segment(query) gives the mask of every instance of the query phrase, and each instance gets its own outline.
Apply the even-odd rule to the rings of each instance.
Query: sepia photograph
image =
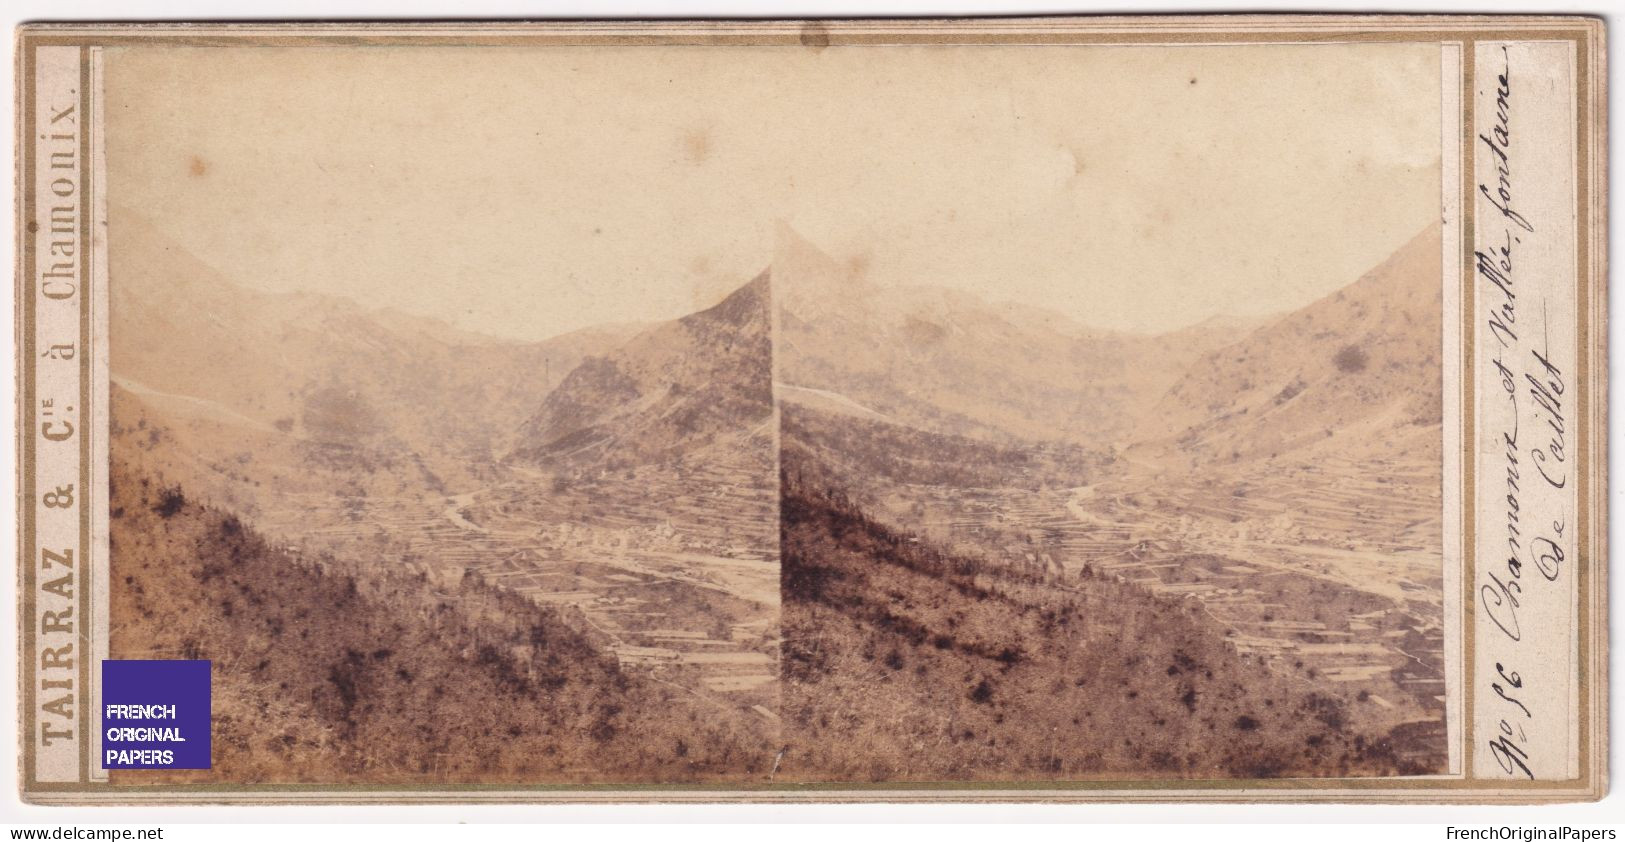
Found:
[[[174,780],[274,781],[847,782],[1418,775],[1445,771],[1441,508],[1441,299],[1439,49],[1431,45],[1148,48],[480,50],[117,49],[106,55],[111,414],[111,655],[212,661],[217,763]]]
[[[1589,17],[1253,16],[1226,17],[29,25],[18,30],[18,794],[31,805],[389,805],[1274,802],[1517,804],[1598,800],[1607,790],[1605,101],[1601,21]]]

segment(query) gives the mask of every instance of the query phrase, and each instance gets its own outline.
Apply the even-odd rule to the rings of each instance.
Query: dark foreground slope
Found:
[[[748,780],[767,773],[775,749],[762,718],[706,705],[678,688],[653,683],[623,670],[560,614],[470,578],[447,594],[418,577],[375,574],[358,577],[334,559],[308,559],[272,545],[232,515],[187,500],[183,492],[114,463],[112,504],[113,658],[200,658],[213,660],[214,723],[213,770],[174,773],[173,781],[482,782]]]
[[[1344,700],[1295,682],[1236,652],[1201,619],[1198,601],[1169,602],[1121,582],[1089,577],[1064,580],[997,569],[976,558],[946,554],[915,537],[877,522],[852,503],[799,446],[785,448],[782,494],[783,733],[787,748],[779,776],[805,780],[944,780],[1034,778],[1072,779],[1117,776],[1187,778],[1366,775],[1414,772],[1396,761],[1390,746],[1353,734],[1346,722]]]

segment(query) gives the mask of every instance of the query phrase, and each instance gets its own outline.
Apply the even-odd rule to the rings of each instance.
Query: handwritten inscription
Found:
[[[1493,672],[1484,678],[1491,702],[1500,706],[1492,732],[1482,735],[1491,756],[1506,776],[1535,779],[1533,755],[1543,749],[1531,737],[1537,716],[1532,700],[1556,688],[1531,687],[1526,659],[1532,658],[1530,638],[1536,629],[1521,613],[1531,599],[1531,589],[1561,580],[1569,554],[1562,490],[1569,486],[1566,361],[1550,341],[1549,303],[1541,296],[1546,279],[1530,274],[1523,256],[1542,234],[1537,216],[1522,205],[1521,163],[1538,149],[1524,150],[1514,129],[1519,90],[1510,49],[1500,48],[1500,70],[1494,77],[1494,107],[1483,111],[1488,126],[1477,134],[1491,167],[1480,167],[1479,198],[1485,211],[1479,220],[1474,265],[1488,345],[1485,361],[1492,388],[1484,399],[1485,442],[1496,469],[1484,477],[1494,483],[1498,509],[1504,513],[1497,527],[1504,554],[1482,558],[1478,569],[1479,610],[1491,633],[1502,638]]]

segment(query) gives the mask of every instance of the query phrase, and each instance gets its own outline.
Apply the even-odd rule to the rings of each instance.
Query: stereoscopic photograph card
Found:
[[[708,801],[1578,801],[1606,790],[1605,98],[1602,23],[1583,17],[1234,16],[842,21],[24,26],[17,38],[21,794],[34,803]]]

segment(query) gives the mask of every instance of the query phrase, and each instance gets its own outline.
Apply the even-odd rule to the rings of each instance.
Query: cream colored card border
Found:
[[[24,798],[41,803],[677,802],[682,801],[1413,801],[1526,802],[1595,799],[1606,788],[1606,306],[1604,54],[1602,21],[1580,17],[1280,16],[728,22],[610,22],[450,24],[40,25],[18,32],[18,329],[21,642],[21,779]],[[35,742],[43,676],[38,668],[40,550],[65,536],[79,559],[76,615],[92,629],[76,654],[74,696],[81,723],[95,723],[95,663],[106,642],[106,567],[106,260],[98,223],[102,173],[85,167],[99,152],[94,125],[80,125],[76,178],[85,192],[78,236],[90,253],[78,262],[81,302],[73,324],[78,365],[41,370],[42,328],[53,330],[62,313],[41,306],[35,270],[39,154],[36,97],[38,58],[66,48],[77,55],[79,115],[94,117],[102,46],[365,45],[779,45],[784,46],[1217,44],[1340,43],[1428,42],[1441,44],[1445,147],[1443,172],[1446,435],[1445,490],[1447,613],[1447,710],[1451,756],[1450,775],[1383,779],[1097,781],[982,784],[534,787],[459,786],[421,787],[283,785],[111,786],[95,778],[92,737],[76,735],[73,768],[40,764]],[[1476,301],[1474,272],[1475,150],[1476,46],[1497,41],[1568,44],[1573,80],[1574,325],[1575,518],[1572,735],[1574,743],[1564,779],[1525,781],[1473,778],[1475,736],[1462,724],[1476,711],[1474,666],[1477,507],[1460,504],[1478,498],[1474,377],[1480,318],[1462,304]],[[43,383],[53,395],[70,384],[85,424],[72,449],[42,449],[38,413]],[[40,495],[56,488],[64,464],[77,479],[74,518],[40,508]]]
[[[1574,103],[1570,97],[1540,96],[1546,89],[1570,91],[1574,77],[1574,46],[1571,42],[1493,39],[1475,44],[1474,174],[1472,245],[1476,327],[1477,459],[1479,527],[1468,607],[1474,644],[1468,656],[1471,696],[1470,773],[1487,778],[1505,774],[1555,780],[1578,776],[1577,581],[1566,560],[1578,546],[1572,533],[1579,490],[1571,480],[1566,446],[1572,432],[1572,359],[1577,358],[1576,139]]]

